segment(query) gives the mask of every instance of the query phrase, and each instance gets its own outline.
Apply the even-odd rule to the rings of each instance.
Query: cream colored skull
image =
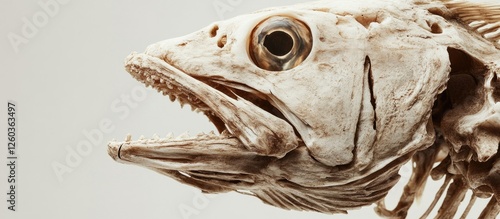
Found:
[[[470,188],[485,196],[499,193],[497,154],[500,122],[495,86],[498,82],[496,74],[500,53],[494,44],[479,34],[473,34],[467,25],[449,19],[460,14],[453,11],[464,9],[468,5],[397,1],[338,1],[319,2],[262,11],[215,23],[190,35],[153,44],[142,54],[133,53],[126,59],[127,70],[138,80],[170,97],[189,104],[206,114],[222,135],[205,135],[184,139],[156,139],[110,143],[110,154],[118,161],[142,165],[208,192],[238,191],[257,196],[265,202],[282,208],[335,213],[380,201],[398,180],[397,170],[416,153],[415,162],[420,162],[409,185],[413,189],[421,188],[434,163],[443,159],[438,153],[450,150],[442,164],[450,168],[445,174],[457,176]],[[405,215],[414,198],[409,205],[388,212],[380,202],[379,213],[386,216]],[[474,166],[483,171],[469,172]],[[403,195],[413,198],[414,193]]]

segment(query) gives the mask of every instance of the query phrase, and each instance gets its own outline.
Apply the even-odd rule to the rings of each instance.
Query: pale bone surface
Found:
[[[126,69],[134,78],[182,104],[188,104],[211,120],[221,134],[200,134],[194,137],[138,139],[133,141],[129,135],[124,142],[109,142],[109,153],[116,161],[143,166],[210,193],[233,191],[255,196],[268,204],[287,209],[315,211],[326,213],[341,213],[377,202],[376,212],[385,217],[405,218],[414,200],[423,192],[426,180],[430,177],[435,180],[445,177],[444,184],[435,199],[446,193],[436,218],[453,218],[467,190],[473,190],[472,206],[476,197],[491,199],[479,217],[495,218],[500,210],[500,161],[498,152],[500,137],[500,44],[500,5],[456,1],[364,0],[330,0],[265,10],[214,23],[199,31],[183,37],[162,41],[149,46],[144,53],[132,53],[126,60]],[[385,208],[383,199],[399,178],[398,169],[410,159],[414,164],[413,173],[397,207],[391,211]],[[430,203],[429,212],[436,203]]]

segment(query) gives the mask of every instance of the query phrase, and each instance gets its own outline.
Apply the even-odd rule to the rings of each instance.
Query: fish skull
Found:
[[[172,139],[168,138],[118,142],[109,143],[109,153],[116,161],[141,165],[211,193],[235,191],[256,196],[265,202],[282,208],[337,213],[376,202],[382,199],[399,178],[398,169],[417,153],[432,147],[435,157],[432,163],[441,161],[436,152],[449,151],[450,166],[456,169],[455,173],[474,183],[474,189],[499,196],[498,186],[488,180],[498,182],[497,151],[500,138],[498,134],[500,105],[496,103],[495,92],[498,52],[491,42],[474,35],[467,35],[468,28],[459,28],[445,17],[449,9],[444,5],[429,5],[418,8],[411,2],[378,1],[374,4],[361,1],[324,1],[266,10],[214,23],[190,35],[158,42],[148,47],[144,53],[132,53],[126,60],[126,69],[134,78],[183,103],[189,104],[206,115],[219,131],[221,135],[201,134],[195,137]],[[460,168],[458,162],[477,163],[479,170],[486,160],[492,171],[471,179],[468,168]],[[465,158],[458,155],[463,150],[468,151]],[[445,149],[435,146],[442,141]]]

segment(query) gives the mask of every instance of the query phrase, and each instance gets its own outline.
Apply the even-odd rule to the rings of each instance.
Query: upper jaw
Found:
[[[286,121],[262,109],[251,102],[239,97],[235,94],[231,97],[219,90],[191,76],[161,59],[157,57],[146,54],[132,53],[126,58],[126,69],[133,77],[147,85],[153,87],[163,94],[172,96],[182,102],[186,102],[204,112],[218,127],[219,131],[224,130],[228,130],[231,136],[236,137],[248,151],[267,156],[282,157],[287,153],[297,147],[299,140],[295,134],[293,127]]]

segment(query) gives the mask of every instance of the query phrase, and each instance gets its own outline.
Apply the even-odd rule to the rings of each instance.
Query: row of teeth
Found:
[[[177,99],[180,104],[181,108],[182,108],[187,104],[191,106],[191,110],[195,112],[204,112],[211,111],[209,107],[204,106],[203,102],[196,97],[183,90],[183,88],[174,84],[167,80],[157,75],[149,73],[148,71],[140,71],[139,75],[142,74],[146,79],[136,78],[140,81],[144,83],[148,87],[152,87],[165,96],[169,96],[170,101],[175,102]],[[159,82],[160,86],[153,86]],[[182,93],[183,97],[179,97]]]
[[[226,130],[225,130],[219,135],[215,134],[214,130],[208,133],[202,133],[198,134],[195,136],[191,136],[186,132],[176,137],[174,137],[172,133],[167,134],[164,138],[159,137],[157,134],[154,134],[152,138],[147,140],[144,136],[140,136],[138,140],[132,140],[132,138],[131,134],[128,134],[125,139],[125,142],[130,143],[164,143],[177,141],[196,140],[209,140],[226,139],[232,137],[232,135]],[[112,142],[116,142],[115,138],[114,140],[113,138]]]
[[[183,90],[183,88],[175,85],[168,80],[166,80],[158,75],[152,74],[147,71],[139,71],[139,74],[136,76],[143,75],[145,79],[139,77],[135,77],[140,81],[146,85],[146,87],[151,87],[155,89],[159,92],[166,96],[168,95],[170,100],[174,102],[178,100],[182,109],[186,103],[191,106],[191,110],[195,112],[202,112],[210,114],[213,116],[215,115],[213,111],[209,108],[205,106],[205,108],[203,103],[196,97]],[[175,141],[196,140],[221,139],[226,139],[232,136],[226,129],[220,135],[216,135],[214,131],[207,133],[201,133],[195,136],[191,136],[186,132],[174,138],[172,133],[167,134],[165,138],[160,138],[156,133],[151,139],[147,139],[142,135],[138,140],[132,141],[132,137],[129,133],[125,139],[125,142],[136,143],[162,143]],[[161,86],[153,86],[159,82]],[[179,97],[181,93],[185,97]],[[187,103],[185,99],[188,99]]]
[[[164,79],[156,75],[150,73],[146,71],[140,73],[146,77],[145,81],[139,78],[137,79],[146,84],[146,87],[150,87],[156,90],[166,96],[168,95],[171,102],[175,102],[177,99],[182,109],[186,103],[191,106],[191,111],[198,113],[202,112],[208,115],[215,116],[217,115],[201,101],[196,97],[192,95],[189,95],[189,92],[185,92],[182,87],[177,86],[173,85],[170,81]],[[179,98],[179,94],[184,94],[187,98],[188,102],[185,101],[185,98]],[[153,86],[157,80],[162,85],[167,85],[165,86]]]
[[[137,72],[133,74],[134,78],[143,83],[148,87],[153,88],[165,96],[169,97],[170,101],[174,102],[178,99],[182,109],[186,103],[191,106],[191,110],[195,112],[203,112],[212,111],[206,105],[195,96],[189,94],[190,92],[185,91],[183,87],[175,85],[172,81],[164,78],[155,74],[150,73],[149,70],[144,70],[139,67],[135,66],[131,66],[130,72]]]

